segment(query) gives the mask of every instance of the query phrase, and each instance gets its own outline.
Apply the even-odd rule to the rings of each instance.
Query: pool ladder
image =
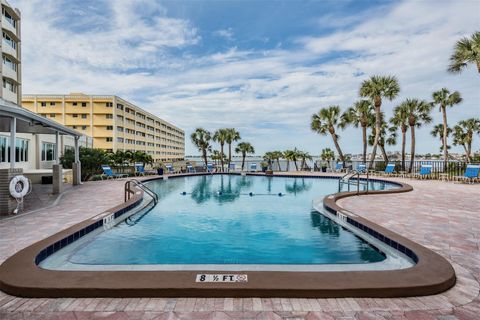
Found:
[[[135,190],[131,187],[137,187],[143,191],[143,192],[151,197],[155,206],[158,202],[158,195],[144,184],[140,181],[136,179],[131,179],[127,181],[126,181],[124,189],[124,198],[125,202],[129,200],[134,193],[135,195]]]
[[[368,193],[369,189],[369,175],[368,170],[366,174],[367,174],[366,181],[364,179],[360,179],[360,176],[361,172],[356,170],[352,170],[344,175],[339,179],[338,190],[338,192],[341,192],[342,188],[342,186],[346,184],[348,188],[349,193],[351,190],[351,185],[355,186],[356,184],[357,188],[356,193],[359,194],[360,190],[360,185],[365,185],[366,187],[365,191]]]

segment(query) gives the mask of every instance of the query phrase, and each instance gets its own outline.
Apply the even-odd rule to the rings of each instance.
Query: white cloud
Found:
[[[153,20],[146,21],[129,1],[112,1],[111,26],[100,31],[75,32],[61,28],[52,21],[37,16],[53,16],[61,14],[53,1],[12,1],[22,9],[23,89],[25,93],[41,93],[82,92],[97,94],[117,94],[182,127],[189,133],[198,126],[214,129],[225,126],[234,126],[241,130],[243,137],[252,141],[260,153],[269,149],[284,149],[296,146],[317,155],[323,147],[332,147],[329,137],[321,137],[309,131],[310,115],[322,107],[337,103],[346,109],[357,98],[360,81],[373,74],[393,74],[398,76],[402,89],[400,97],[393,102],[385,102],[384,109],[388,112],[405,97],[416,97],[430,99],[431,92],[445,86],[462,93],[465,102],[449,111],[450,123],[480,114],[480,77],[472,67],[459,76],[446,73],[449,57],[455,41],[462,36],[471,34],[478,25],[480,4],[472,1],[452,2],[416,1],[403,2],[380,14],[373,14],[362,22],[343,17],[338,18],[355,25],[324,36],[297,39],[300,46],[294,50],[276,49],[268,51],[242,50],[235,46],[235,40],[229,50],[199,57],[191,55],[170,55],[168,48],[184,48],[195,45],[201,41],[196,27],[190,21],[168,17],[168,12],[154,1],[144,0],[143,10],[157,13]],[[348,152],[360,152],[360,139],[357,129],[348,129],[342,134],[341,145]],[[436,141],[428,136],[429,129],[421,129],[418,150],[437,151]],[[324,58],[336,51],[346,53],[333,60]],[[234,36],[229,28],[225,33],[217,36]],[[187,153],[193,153],[194,149],[187,141]],[[475,150],[480,148],[480,137],[476,137]],[[441,121],[440,114],[434,111],[435,122]]]
[[[226,28],[228,29],[223,29],[217,30],[214,32],[212,33],[216,36],[224,38],[227,40],[233,40],[234,38],[234,34],[232,29],[230,28]]]

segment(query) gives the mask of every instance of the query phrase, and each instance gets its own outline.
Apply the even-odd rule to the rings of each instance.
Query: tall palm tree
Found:
[[[312,115],[311,126],[311,130],[320,134],[323,135],[330,133],[340,158],[345,165],[345,159],[342,151],[338,142],[339,137],[336,133],[335,129],[339,121],[340,113],[340,106],[334,105],[326,108],[322,108],[318,113]]]
[[[366,163],[367,145],[367,128],[373,117],[373,107],[371,101],[367,100],[361,100],[354,103],[354,106],[349,108],[342,114],[341,118],[340,127],[344,128],[350,124],[352,124],[355,128],[362,127],[363,151],[363,162]]]
[[[227,134],[226,141],[225,141],[228,145],[228,170],[230,170],[230,166],[232,153],[232,143],[237,141],[241,139],[240,134],[236,129],[232,128],[227,128]]]
[[[473,137],[475,133],[480,134],[480,119],[474,118],[469,119],[460,121],[454,128],[454,145],[463,145],[466,155],[466,159],[469,163],[472,159],[472,145]]]
[[[206,168],[208,163],[207,156],[207,152],[211,150],[211,144],[210,146],[211,137],[211,133],[208,131],[202,128],[196,128],[194,132],[192,133],[190,137],[192,142],[202,154],[202,155],[204,162]]]
[[[477,70],[480,74],[480,31],[476,31],[476,32],[472,34],[471,38],[465,37],[457,41],[455,45],[454,51],[450,58],[451,62],[449,66],[448,71],[452,73],[460,73],[463,69],[467,67],[469,63],[476,64]]]
[[[271,152],[273,153],[273,159],[277,162],[278,170],[278,171],[282,171],[281,169],[280,160],[283,156],[283,152],[279,151],[275,151]]]
[[[267,161],[268,165],[268,170],[272,170],[272,163],[274,159],[275,156],[273,152],[266,152],[263,157],[264,161]]]
[[[375,124],[376,132],[369,167],[372,166],[376,156],[376,151],[378,143],[380,131],[381,131],[381,111],[382,99],[385,98],[391,101],[397,96],[400,91],[400,87],[398,81],[395,76],[372,76],[371,78],[362,82],[359,92],[361,97],[369,98],[373,102],[375,110],[375,116],[376,120]]]
[[[242,155],[242,163],[241,168],[242,172],[244,170],[245,160],[247,154],[251,154],[255,153],[254,147],[248,142],[240,142],[237,146],[235,150],[236,153],[241,153]]]
[[[425,100],[411,99],[407,99],[399,105],[401,108],[405,108],[408,115],[408,122],[411,132],[411,155],[409,171],[412,172],[415,155],[415,128],[419,128],[425,123],[430,123],[432,120],[430,113],[433,107],[431,103],[426,102]]]
[[[438,124],[434,126],[431,132],[430,132],[433,137],[439,137],[441,144],[440,149],[441,153],[444,149],[444,125],[442,124]],[[449,136],[452,131],[452,129],[448,127],[446,128],[447,136]],[[450,149],[450,147],[451,146],[447,145],[447,149]]]
[[[452,107],[456,104],[459,104],[462,100],[460,93],[458,91],[454,91],[452,94],[446,87],[432,93],[433,104],[439,105],[439,111],[442,112],[443,120],[443,127],[444,131],[442,135],[443,140],[442,142],[443,146],[444,166],[444,171],[447,167],[448,157],[448,148],[446,147],[448,144],[448,135],[446,131],[448,130],[447,118],[446,109],[448,107]]]
[[[399,105],[394,109],[394,113],[392,118],[390,119],[390,123],[394,126],[399,127],[401,132],[402,138],[402,147],[401,151],[402,163],[402,170],[405,171],[405,167],[406,139],[406,134],[409,126],[408,121],[408,112],[404,106]]]
[[[227,140],[229,134],[228,129],[223,128],[215,131],[213,137],[213,141],[214,141],[220,144],[220,148],[221,158],[220,157],[221,165],[221,170],[223,173],[224,167],[224,146]]]
[[[330,168],[331,160],[332,162],[335,158],[335,154],[334,151],[329,148],[324,148],[326,149],[322,149],[321,154],[321,156],[320,156],[322,160],[327,162],[327,163]]]
[[[389,163],[389,159],[385,147],[386,144],[391,145],[395,145],[397,136],[396,135],[396,127],[389,127],[387,122],[383,121],[384,113],[381,114],[382,118],[381,129],[379,136],[378,145],[380,149],[385,163]],[[372,126],[372,132],[368,139],[369,146],[374,144],[376,132],[376,128]]]

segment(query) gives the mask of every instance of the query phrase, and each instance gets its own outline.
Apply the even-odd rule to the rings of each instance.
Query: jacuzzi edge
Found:
[[[151,297],[155,296],[170,297],[174,296],[191,297],[324,297],[399,297],[429,295],[442,292],[452,287],[456,280],[454,269],[448,261],[436,253],[410,240],[340,207],[335,201],[346,197],[357,196],[356,192],[342,192],[326,196],[323,201],[324,208],[334,215],[344,215],[349,223],[363,226],[372,232],[373,236],[380,240],[375,234],[389,239],[400,246],[411,251],[411,255],[417,263],[412,267],[407,269],[380,271],[291,272],[271,271],[244,271],[249,277],[249,283],[228,285],[219,283],[199,284],[194,282],[195,275],[199,273],[219,273],[206,271],[62,271],[41,269],[38,265],[41,253],[45,250],[55,250],[55,244],[71,237],[73,242],[77,233],[92,225],[92,220],[98,217],[93,224],[100,228],[103,213],[88,219],[21,250],[6,260],[0,267],[0,289],[9,294],[25,297]],[[378,179],[371,180],[399,185],[394,189],[369,191],[368,195],[407,192],[414,190],[410,185],[394,181]],[[140,203],[143,198],[137,194],[130,200],[105,212],[115,214],[126,211]],[[273,176],[297,178],[325,178],[338,179],[338,176],[320,176],[277,174]],[[181,174],[169,176],[171,178],[211,174]],[[145,178],[143,182],[162,179],[163,177]],[[367,195],[366,191],[357,195]],[[248,175],[265,175],[250,173]]]

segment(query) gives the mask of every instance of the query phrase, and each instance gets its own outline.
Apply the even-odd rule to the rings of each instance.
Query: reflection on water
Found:
[[[293,183],[288,182],[285,186],[285,190],[287,193],[291,193],[295,194],[304,192],[310,190],[311,186],[312,186],[312,182],[310,181],[307,183],[304,178],[293,178]]]
[[[326,234],[330,236],[337,237],[339,236],[340,228],[341,228],[338,224],[334,223],[329,219],[323,215],[315,211],[310,213],[311,223],[312,227],[317,228],[322,234]]]

